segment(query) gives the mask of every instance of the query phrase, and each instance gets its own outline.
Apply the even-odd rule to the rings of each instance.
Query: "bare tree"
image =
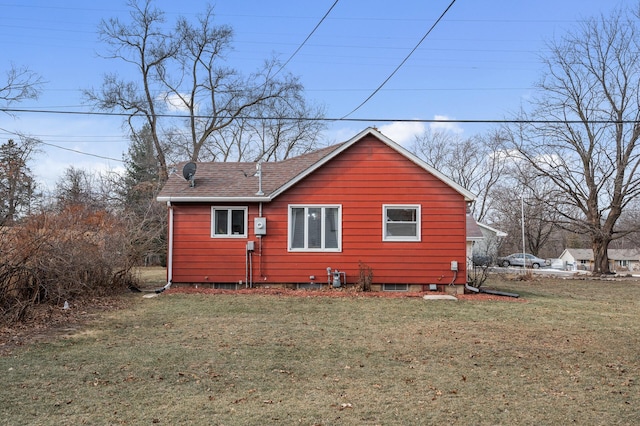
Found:
[[[71,207],[80,206],[85,209],[89,210],[103,209],[107,203],[99,193],[98,175],[81,168],[77,168],[70,165],[56,183],[55,192],[56,205],[58,211]]]
[[[7,105],[27,99],[36,99],[39,95],[44,82],[41,76],[31,70],[27,67],[19,67],[12,64],[6,74],[5,81],[0,83],[0,100]]]
[[[558,217],[555,209],[551,208],[555,200],[552,181],[539,176],[526,162],[514,160],[506,169],[499,183],[492,192],[492,200],[495,206],[495,221],[499,224],[500,229],[508,233],[503,245],[509,252],[521,252],[523,248],[523,231],[524,233],[524,249],[529,253],[539,256],[557,230],[556,224]]]
[[[432,167],[448,176],[454,181],[477,195],[477,200],[473,207],[476,220],[484,221],[492,211],[494,200],[491,194],[505,171],[505,157],[501,151],[504,137],[500,132],[494,131],[484,135],[465,139],[456,133],[428,130],[416,137],[413,146],[408,148]]]
[[[640,134],[640,34],[636,15],[627,9],[619,9],[609,15],[588,20],[575,32],[552,44],[550,56],[545,60],[547,70],[539,85],[539,95],[532,101],[533,111],[520,117],[526,124],[511,128],[513,146],[521,157],[527,161],[539,175],[551,180],[555,185],[552,204],[559,216],[558,224],[566,229],[588,235],[594,252],[594,273],[609,273],[607,250],[610,242],[625,235],[631,230],[618,227],[618,220],[629,203],[640,194],[640,152],[637,144]]]
[[[245,136],[247,140],[242,145],[247,148],[245,157],[255,161],[279,161],[294,156],[304,154],[318,147],[321,132],[326,127],[323,120],[325,110],[321,107],[312,105],[303,97],[299,95],[295,95],[288,98],[275,98],[255,107],[252,116],[263,118],[243,120],[242,126],[246,129]],[[256,143],[249,143],[250,139]]]
[[[621,228],[634,230],[633,231],[621,238],[612,242],[610,247],[620,249],[637,249],[640,245],[640,227],[637,225],[640,224],[640,199],[636,199],[629,203],[619,220]]]
[[[174,38],[170,29],[163,28],[164,16],[160,10],[151,7],[151,1],[147,0],[142,6],[132,0],[128,4],[131,9],[131,23],[124,23],[117,19],[103,20],[98,28],[101,38],[110,48],[107,58],[121,60],[133,66],[138,74],[138,80],[134,81],[123,80],[116,74],[106,74],[101,90],[85,90],[86,98],[101,110],[128,112],[128,122],[132,134],[135,134],[137,118],[142,118],[143,122],[150,128],[160,168],[160,174],[163,181],[168,177],[167,163],[164,146],[161,142],[158,115],[164,111],[163,107],[154,88],[154,83],[169,61],[179,50],[179,45]]]
[[[281,99],[294,104],[297,97],[301,97],[303,88],[296,77],[280,72],[278,61],[268,60],[260,69],[246,77],[227,64],[225,56],[231,48],[233,33],[231,27],[214,25],[213,7],[208,7],[193,24],[185,18],[179,18],[171,29],[166,23],[163,12],[152,6],[152,0],[146,0],[142,3],[132,0],[128,2],[131,10],[131,23],[113,19],[101,23],[99,30],[103,40],[111,48],[107,58],[117,59],[134,66],[138,74],[137,81],[126,81],[115,75],[107,75],[100,90],[87,90],[84,95],[99,109],[127,112],[132,134],[139,125],[138,118],[150,129],[161,170],[161,182],[167,179],[168,143],[172,143],[174,152],[182,159],[187,158],[192,161],[209,160],[225,160],[235,153],[244,159],[244,153],[252,150],[242,146],[230,150],[230,144],[244,144],[252,140],[236,137],[229,139],[229,135],[237,135],[242,132],[226,130],[239,124],[259,108]]]

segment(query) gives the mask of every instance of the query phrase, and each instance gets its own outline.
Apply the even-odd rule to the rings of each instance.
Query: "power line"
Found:
[[[286,66],[293,58],[302,48],[315,32],[324,21],[329,14],[332,10],[337,4],[339,0],[335,0],[335,1],[329,9],[305,39],[300,45],[293,53],[278,70],[274,75],[274,76],[278,74],[281,70],[285,68]]]
[[[635,120],[610,120],[606,119],[598,120],[556,120],[504,119],[412,119],[387,117],[383,118],[336,118],[326,117],[322,118],[310,117],[256,116],[247,115],[233,117],[239,119],[262,120],[273,120],[277,119],[295,121],[336,122],[365,122],[378,123],[393,122],[416,123],[487,124],[581,124],[585,123],[596,124],[634,124],[639,122]],[[129,113],[83,111],[44,110],[9,108],[0,108],[0,112],[21,113],[57,114],[129,117]],[[156,114],[157,117],[187,119],[189,116],[178,114]],[[194,118],[203,119],[212,117],[205,115],[195,115]],[[232,118],[231,116],[218,116],[218,118],[225,119]],[[7,133],[16,134],[5,130]]]
[[[342,119],[346,118],[355,112],[368,102],[373,96],[379,92],[382,88],[396,73],[405,63],[420,45],[432,31],[443,18],[453,5],[456,0],[452,0],[449,5],[416,45],[396,68],[363,102],[350,112],[342,117]]]
[[[69,148],[64,147],[46,142],[41,141],[37,141],[42,144],[78,154],[107,160],[114,161],[121,163],[125,163],[122,159],[118,159],[110,157],[85,152]]]
[[[102,159],[124,163],[123,159],[117,159],[101,155],[89,153],[69,148],[64,147],[54,144],[43,141],[37,138],[32,138],[37,141],[37,143],[48,146],[71,152],[82,155],[89,156]],[[16,136],[21,137],[30,137],[32,136],[27,136],[23,134],[15,132],[2,128],[0,128],[0,131],[4,132],[7,134]]]

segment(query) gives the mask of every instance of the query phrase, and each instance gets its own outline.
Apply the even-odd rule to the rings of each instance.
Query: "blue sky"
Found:
[[[431,124],[425,123],[398,123],[393,120],[446,118],[456,120],[499,120],[509,116],[525,102],[542,71],[540,57],[545,55],[547,42],[577,28],[581,19],[608,13],[616,6],[636,4],[635,0],[608,2],[600,0],[457,0],[450,10],[398,72],[372,99],[350,116],[364,121],[333,121],[324,135],[327,143],[345,140],[368,126],[374,125],[399,143],[406,143]],[[391,74],[448,6],[452,0],[373,0],[369,1],[339,0],[327,18],[287,66],[287,71],[300,77],[309,98],[325,106],[327,118],[340,118],[358,106]],[[106,50],[99,40],[96,29],[100,20],[112,17],[127,18],[126,1],[32,0],[0,0],[0,73],[4,73],[12,64],[28,66],[47,82],[40,98],[13,105],[21,109],[67,111],[89,111],[82,98],[82,89],[100,86],[105,72],[117,72],[126,76],[130,71],[122,63],[100,57]],[[4,142],[17,130],[66,149],[45,145],[31,166],[43,187],[51,189],[62,172],[70,165],[91,170],[117,169],[123,166],[120,162],[74,153],[69,149],[121,160],[129,141],[118,118],[68,114],[16,113],[12,117],[0,111],[0,140]],[[229,64],[245,73],[252,71],[273,54],[285,61],[301,44],[336,0],[220,0],[214,3],[216,23],[230,25],[234,30],[234,49],[229,56]],[[205,8],[205,1],[155,1],[170,22],[180,15],[193,18]],[[487,131],[488,126],[480,124],[448,124],[452,130],[467,136]]]

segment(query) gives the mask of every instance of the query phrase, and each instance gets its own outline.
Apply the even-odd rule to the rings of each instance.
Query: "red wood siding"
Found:
[[[174,205],[174,220],[173,282],[237,282],[245,279],[246,240],[256,241],[256,250],[253,256],[253,282],[267,284],[308,282],[311,275],[316,277],[316,282],[327,282],[326,267],[346,272],[349,284],[358,280],[360,261],[372,267],[374,283],[449,284],[453,278],[449,262],[457,260],[459,269],[456,284],[463,284],[466,279],[466,205],[463,196],[435,177],[371,135],[358,142],[271,202],[263,204],[263,216],[267,218],[267,235],[260,241],[253,233],[253,220],[258,214],[258,205],[249,205],[248,239],[214,239],[210,238],[211,208],[207,205]],[[291,252],[287,251],[288,237],[288,209],[291,204],[309,205],[326,204],[342,206],[342,251],[338,253],[322,252]],[[421,242],[382,242],[384,204],[421,204]]]
[[[180,282],[195,283],[202,282],[212,282],[224,283],[245,281],[246,267],[246,244],[249,239],[254,240],[253,231],[253,217],[257,216],[254,206],[249,209],[248,238],[211,238],[211,205],[205,204],[179,204],[173,206],[173,222],[174,231],[173,254],[173,282]],[[234,204],[228,206],[246,207],[247,204]],[[216,202],[216,207],[225,205]]]

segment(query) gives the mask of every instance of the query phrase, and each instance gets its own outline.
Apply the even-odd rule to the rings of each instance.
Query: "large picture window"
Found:
[[[420,241],[420,220],[421,214],[420,209],[420,205],[383,205],[383,241]]]
[[[211,236],[215,238],[225,237],[230,238],[236,237],[239,238],[247,238],[247,207],[212,207],[212,225]]]
[[[341,207],[337,205],[319,206],[312,205],[304,206],[293,205],[289,207],[289,251],[341,251]]]

